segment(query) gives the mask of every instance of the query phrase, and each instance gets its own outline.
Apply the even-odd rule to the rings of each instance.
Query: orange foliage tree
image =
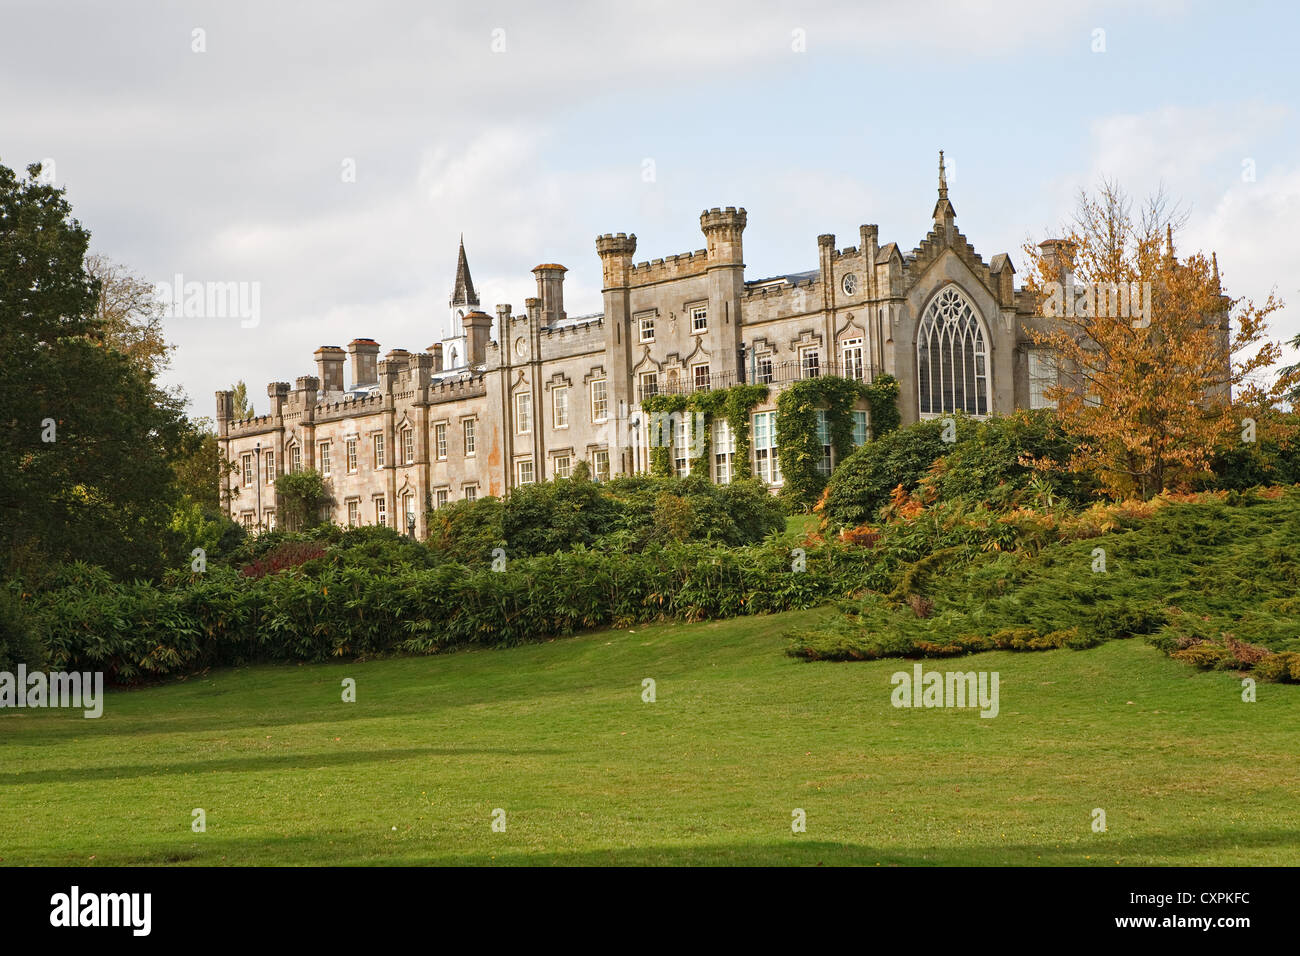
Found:
[[[1285,391],[1285,376],[1269,382],[1268,370],[1282,354],[1279,344],[1266,340],[1266,318],[1283,305],[1272,293],[1262,305],[1223,295],[1216,261],[1196,253],[1180,260],[1174,254],[1174,236],[1186,217],[1173,210],[1162,192],[1150,197],[1135,218],[1130,198],[1114,183],[1103,181],[1096,194],[1081,193],[1075,217],[1062,239],[1024,246],[1030,263],[1025,287],[1039,296],[1041,317],[1030,329],[1030,338],[1052,356],[1057,378],[1043,393],[1055,402],[1065,428],[1078,445],[1070,460],[1035,464],[1097,474],[1108,495],[1148,498],[1206,472],[1215,451],[1235,441],[1255,441],[1261,420],[1278,421],[1272,410]]]

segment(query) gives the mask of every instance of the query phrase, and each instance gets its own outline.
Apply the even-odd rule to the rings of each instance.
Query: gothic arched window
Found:
[[[448,367],[453,369],[458,367],[458,357],[456,348],[452,345],[449,355],[450,359]]]
[[[989,414],[989,396],[987,340],[981,320],[972,303],[956,286],[948,285],[936,295],[925,310],[917,335],[918,402],[920,415],[925,416],[958,411],[980,416]]]

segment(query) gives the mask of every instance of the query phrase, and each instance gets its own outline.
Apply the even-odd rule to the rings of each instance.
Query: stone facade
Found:
[[[648,471],[651,430],[639,403],[644,394],[758,382],[771,384],[771,397],[754,415],[773,413],[780,388],[799,378],[832,373],[869,380],[885,372],[901,382],[900,411],[904,422],[956,410],[984,416],[1042,403],[1043,370],[1027,331],[1036,320],[1033,297],[1013,286],[1014,268],[1005,253],[986,264],[956,226],[940,157],[939,193],[930,233],[908,254],[893,242],[880,246],[876,225],[861,225],[856,247],[837,249],[834,235],[818,236],[816,269],[764,279],[746,279],[743,255],[746,210],[710,208],[700,218],[704,249],[635,264],[636,235],[607,234],[595,240],[603,277],[603,313],[567,316],[563,300],[564,266],[548,262],[533,269],[538,292],[517,315],[511,305],[497,305],[494,318],[479,310],[462,242],[451,302],[452,336],[415,353],[396,348],[379,360],[379,345],[368,338],[316,350],[316,374],[269,385],[270,414],[233,421],[231,392],[217,392],[217,420],[221,449],[239,468],[224,487],[231,516],[251,526],[274,526],[274,479],[289,469],[315,467],[326,476],[335,523],[378,523],[424,535],[427,510],[461,498],[506,494],[514,485],[563,476],[582,459],[597,478]],[[754,422],[755,474],[780,485],[770,416]],[[725,460],[726,436],[716,436],[712,479],[728,481],[734,465]]]

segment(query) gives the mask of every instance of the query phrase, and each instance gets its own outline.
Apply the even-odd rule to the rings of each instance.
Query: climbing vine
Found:
[[[817,430],[818,411],[825,412],[829,442],[837,461],[842,461],[853,452],[853,412],[858,403],[865,399],[869,406],[870,437],[876,437],[898,427],[899,415],[897,407],[898,383],[892,376],[881,376],[870,384],[836,376],[823,376],[795,382],[782,392],[777,403],[777,449],[784,481],[783,493],[793,504],[809,506],[823,490],[829,477],[819,469],[823,456],[823,445]]]
[[[828,478],[817,469],[823,457],[817,427],[817,410],[825,410],[830,442],[838,461],[853,452],[853,410],[864,398],[868,405],[872,439],[897,428],[900,420],[898,409],[899,384],[893,376],[884,375],[867,384],[834,375],[796,381],[782,392],[777,403],[777,451],[784,479],[784,494],[795,503],[809,506],[824,487]],[[770,396],[767,385],[742,384],[726,388],[681,395],[652,395],[643,400],[642,407],[651,417],[650,470],[655,476],[670,476],[673,472],[675,429],[657,433],[665,415],[700,413],[704,432],[699,441],[699,454],[691,460],[691,471],[708,470],[712,440],[712,423],[720,417],[725,418],[734,438],[734,473],[736,480],[752,477],[751,446],[751,411]]]
[[[728,388],[697,392],[686,395],[653,395],[642,400],[642,408],[652,416],[699,413],[703,416],[703,433],[699,442],[700,453],[691,460],[691,473],[698,473],[701,468],[707,471],[712,440],[712,423],[721,416],[727,421],[735,442],[734,462],[736,479],[752,477],[752,467],[750,463],[750,411],[767,398],[769,391],[766,385],[736,385]],[[672,475],[674,433],[665,433],[669,441],[656,440],[657,423],[651,425],[650,458],[651,473],[658,476]]]
[[[880,376],[865,386],[865,392],[870,408],[870,419],[871,439],[876,439],[898,428],[901,421],[898,405],[900,390],[899,382],[894,376],[885,374]]]

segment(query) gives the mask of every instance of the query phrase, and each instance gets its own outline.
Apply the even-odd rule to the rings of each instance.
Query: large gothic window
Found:
[[[987,342],[981,321],[972,304],[958,288],[950,284],[932,299],[918,328],[917,355],[919,413],[924,416],[958,411],[980,416],[989,414],[989,396]]]

